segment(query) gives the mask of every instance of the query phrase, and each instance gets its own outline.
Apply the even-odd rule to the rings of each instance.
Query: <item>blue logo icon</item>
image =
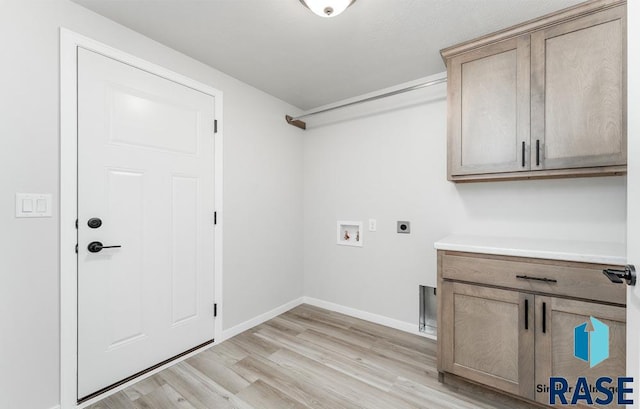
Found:
[[[591,316],[590,320],[574,328],[574,356],[583,361],[588,362],[591,368],[595,367],[609,357],[609,328],[606,324]]]

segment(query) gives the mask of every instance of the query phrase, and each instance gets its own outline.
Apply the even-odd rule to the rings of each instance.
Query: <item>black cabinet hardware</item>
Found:
[[[557,280],[555,279],[544,278],[527,276],[528,275],[516,275],[516,278],[520,279],[529,280],[539,281],[553,283],[557,283]]]
[[[529,308],[529,304],[528,299],[525,299],[525,330],[528,330],[529,324],[528,312]]]
[[[603,273],[611,282],[619,284],[626,282],[627,285],[634,286],[637,280],[636,277],[636,273],[634,265],[628,265],[624,267],[624,270],[612,269],[604,269]]]
[[[101,251],[102,249],[115,248],[121,248],[121,245],[104,246],[101,242],[97,241],[94,241],[89,244],[87,248],[89,252],[93,253],[97,253]]]
[[[540,164],[540,140],[536,140],[536,166],[539,166]]]
[[[542,332],[545,333],[546,333],[546,302],[543,302],[542,305]]]

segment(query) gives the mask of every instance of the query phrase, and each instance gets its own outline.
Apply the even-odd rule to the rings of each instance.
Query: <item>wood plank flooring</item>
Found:
[[[93,409],[162,409],[171,408],[194,409],[301,409],[306,408],[329,409],[412,409],[416,408],[487,409],[497,408],[502,409],[527,408],[527,404],[475,387],[459,388],[438,383],[436,365],[436,343],[425,338],[307,305],[302,305],[251,329],[136,384],[89,407]]]

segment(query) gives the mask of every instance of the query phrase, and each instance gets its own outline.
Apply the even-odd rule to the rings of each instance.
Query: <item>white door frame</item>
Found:
[[[216,89],[154,64],[83,36],[64,28],[60,28],[60,217],[60,391],[61,409],[81,408],[124,388],[140,378],[127,383],[81,405],[77,405],[77,312],[77,256],[75,249],[77,242],[77,230],[75,226],[77,215],[77,135],[77,51],[79,47],[92,51],[212,96],[215,98],[215,117],[218,122],[218,132],[215,136],[215,208],[219,215],[222,211],[223,161],[222,92]],[[214,274],[215,298],[219,313],[214,325],[216,343],[222,341],[222,220],[220,216],[215,229],[215,270]],[[153,374],[176,362],[175,361],[149,372],[146,376]],[[199,350],[180,358],[184,359],[200,351]]]
[[[628,143],[627,208],[627,263],[635,265],[636,269],[640,268],[640,231],[640,212],[637,207],[640,200],[640,160],[637,155],[640,151],[640,120],[632,114],[638,107],[640,103],[640,81],[637,74],[640,67],[640,53],[638,49],[640,29],[640,0],[632,0],[627,2],[627,96],[628,124],[627,129]],[[640,353],[638,349],[640,341],[640,284],[627,288],[627,376],[634,377],[634,392],[633,396],[634,402],[633,408],[640,408]]]

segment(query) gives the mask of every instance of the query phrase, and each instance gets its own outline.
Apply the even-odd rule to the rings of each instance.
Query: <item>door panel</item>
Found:
[[[197,317],[198,283],[197,273],[199,264],[197,247],[198,241],[197,233],[198,219],[198,201],[199,193],[198,178],[193,177],[173,176],[172,181],[172,212],[171,216],[172,224],[172,269],[171,273],[172,279],[172,323],[177,324],[186,320]]]
[[[449,64],[449,139],[449,166],[451,175],[475,174],[529,170],[529,35],[505,41],[454,57]]]
[[[78,378],[78,398],[84,397],[196,346],[213,339],[214,222],[214,101],[213,97],[84,49],[78,50]],[[122,247],[104,249],[96,253],[89,252],[87,246],[94,241]],[[92,229],[86,223],[93,216],[102,219],[102,226]]]
[[[532,169],[553,169],[626,164],[626,101],[624,92],[625,86],[625,28],[624,7],[618,7],[607,11],[558,25],[532,34],[532,146],[539,142],[541,160],[532,160]],[[536,154],[533,148],[532,157]]]
[[[118,239],[117,243],[123,245],[128,251],[119,253],[117,257],[106,253],[92,255],[93,260],[86,260],[106,265],[107,269],[106,282],[108,290],[100,295],[105,297],[104,304],[108,309],[109,325],[111,342],[109,349],[137,338],[144,336],[142,300],[140,296],[143,290],[143,263],[142,254],[143,228],[142,224],[144,209],[143,195],[144,181],[144,173],[140,172],[110,169],[106,169],[107,181],[107,190],[106,195],[109,201],[108,212],[103,218],[108,222],[103,225],[106,234]],[[126,238],[118,235],[119,230],[126,227],[127,231]],[[92,265],[88,264],[83,272],[91,269]],[[117,198],[127,198],[122,200]]]
[[[167,98],[145,93],[133,88],[129,88],[112,84],[105,84],[107,88],[109,114],[110,139],[112,143],[119,143],[134,146],[142,146],[174,152],[180,152],[192,154],[197,153],[199,111],[194,107],[182,106],[178,103]],[[175,139],[174,135],[183,135]]]
[[[517,149],[512,138],[516,134],[517,64],[517,54],[515,49],[498,54],[462,64],[462,164],[473,166],[517,161]],[[496,116],[496,110],[504,115]]]
[[[444,306],[442,319],[453,324],[444,327],[443,333],[439,335],[443,353],[442,369],[446,371],[511,393],[533,399],[533,361],[534,355],[533,296],[517,292],[449,282],[445,281],[442,285],[441,295],[446,302]]]
[[[553,376],[567,378],[569,385],[575,385],[577,378],[581,376],[586,377],[591,385],[595,385],[598,377],[607,376],[614,379],[625,375],[626,361],[626,308],[573,300],[536,296],[537,321],[536,326],[536,385],[549,385],[549,378]],[[599,363],[593,361],[593,348],[586,351],[591,360],[578,359],[574,355],[574,339],[576,335],[576,328],[582,328],[591,332],[594,328],[592,317],[605,324],[608,328],[607,338],[609,343],[608,358]],[[549,393],[538,392],[535,399],[542,403],[549,404]],[[592,405],[596,407],[619,408],[615,403],[606,406]],[[589,348],[593,339],[593,331],[589,336]],[[543,309],[546,313],[546,321],[543,326]],[[566,398],[572,397],[568,393]]]

